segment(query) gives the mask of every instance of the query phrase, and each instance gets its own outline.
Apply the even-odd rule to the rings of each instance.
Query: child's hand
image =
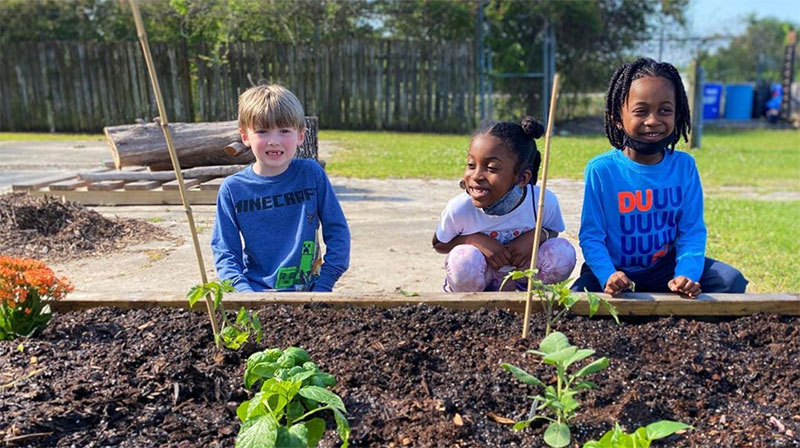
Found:
[[[610,276],[605,286],[604,292],[611,295],[611,296],[615,296],[624,291],[630,288],[632,283],[625,273],[621,271],[617,271]]]
[[[505,246],[510,253],[510,260],[509,264],[520,269],[527,269],[530,265],[532,245],[533,243],[533,232],[527,232],[520,235],[511,241]]]
[[[679,275],[668,282],[668,286],[671,291],[685,294],[692,298],[695,298],[702,292],[701,287],[699,282],[695,282],[685,276]]]
[[[487,262],[492,268],[497,269],[507,265],[511,264],[510,260],[512,255],[508,248],[505,247],[495,239],[487,235],[481,233],[477,233],[468,236],[468,243],[478,248],[486,258]]]

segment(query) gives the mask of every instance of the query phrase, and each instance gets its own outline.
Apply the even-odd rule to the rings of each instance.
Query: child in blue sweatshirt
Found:
[[[253,151],[256,160],[254,164],[224,179],[217,197],[217,210],[211,245],[219,279],[231,281],[237,291],[296,290],[329,292],[349,266],[350,234],[344,215],[327,176],[315,160],[294,159],[296,150],[304,140],[305,120],[300,101],[288,90],[276,84],[249,88],[239,97],[239,130],[243,143]],[[316,232],[321,223],[326,249],[323,263],[318,270]]]
[[[724,263],[705,257],[706,231],[703,216],[703,193],[694,159],[689,154],[673,150],[681,136],[686,140],[690,125],[688,102],[679,73],[672,64],[640,59],[618,68],[612,77],[606,97],[605,130],[613,149],[590,160],[585,170],[585,189],[579,240],[586,261],[572,289],[578,291],[588,290],[616,295],[635,284],[637,292],[675,292],[695,297],[702,292],[743,293],[748,282],[738,270]]]

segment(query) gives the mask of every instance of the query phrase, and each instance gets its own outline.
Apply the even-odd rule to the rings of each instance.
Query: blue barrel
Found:
[[[751,119],[754,91],[752,85],[746,84],[730,84],[725,86],[725,105],[724,118],[731,120],[746,120]]]
[[[723,86],[721,83],[705,83],[703,87],[703,120],[715,120],[720,118],[721,105]]]

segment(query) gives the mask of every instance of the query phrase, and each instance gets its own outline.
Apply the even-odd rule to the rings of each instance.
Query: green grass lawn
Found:
[[[461,176],[470,137],[466,135],[448,135],[408,133],[349,131],[320,131],[319,138],[333,142],[340,148],[328,162],[327,168],[331,174],[350,177],[405,178],[432,178],[455,179]],[[800,132],[785,130],[751,130],[745,131],[707,131],[702,138],[703,148],[691,152],[696,159],[704,187],[714,189],[733,186],[753,187],[759,191],[800,191]],[[582,179],[585,165],[592,157],[609,149],[610,145],[604,136],[555,136],[551,143],[551,155],[548,178]],[[544,148],[544,138],[536,142],[541,152]]]
[[[742,270],[751,282],[750,290],[756,292],[800,292],[800,245],[797,240],[800,230],[800,201],[782,202],[731,198],[735,191],[722,194],[725,187],[739,187],[763,193],[777,190],[800,192],[800,132],[783,130],[732,131],[706,131],[703,136],[702,149],[693,151],[706,192],[711,194],[706,201],[706,220],[709,231],[707,253]],[[333,142],[339,148],[328,161],[326,168],[331,175],[365,178],[431,178],[458,179],[463,173],[465,157],[470,138],[466,135],[449,135],[379,132],[322,131],[319,138]],[[609,149],[609,144],[605,136],[556,136],[551,144],[550,178],[582,179],[585,165],[592,157]],[[544,138],[536,142],[543,151]]]
[[[97,140],[102,140],[106,137],[102,134],[81,134],[59,133],[44,133],[0,132],[0,141],[74,141]]]
[[[723,261],[740,269],[750,281],[749,290],[755,292],[800,292],[800,239],[800,201],[775,202],[746,199],[712,198],[705,201],[705,218],[708,230],[707,249],[707,256]]]

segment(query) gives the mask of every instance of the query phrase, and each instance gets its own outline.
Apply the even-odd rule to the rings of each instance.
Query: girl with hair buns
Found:
[[[497,291],[506,273],[516,269],[528,269],[530,261],[536,222],[536,211],[540,190],[536,183],[541,157],[533,139],[543,136],[543,125],[527,115],[520,123],[504,122],[484,122],[473,135],[466,158],[466,165],[461,186],[465,191],[450,200],[441,215],[441,219],[433,238],[433,246],[436,251],[447,255],[445,262],[446,275],[443,288],[447,292]],[[546,283],[556,283],[567,279],[575,266],[576,258],[574,249],[568,241],[558,236],[565,228],[557,197],[546,189],[543,220],[537,266],[539,279]],[[524,279],[510,286],[521,290],[527,287]]]

